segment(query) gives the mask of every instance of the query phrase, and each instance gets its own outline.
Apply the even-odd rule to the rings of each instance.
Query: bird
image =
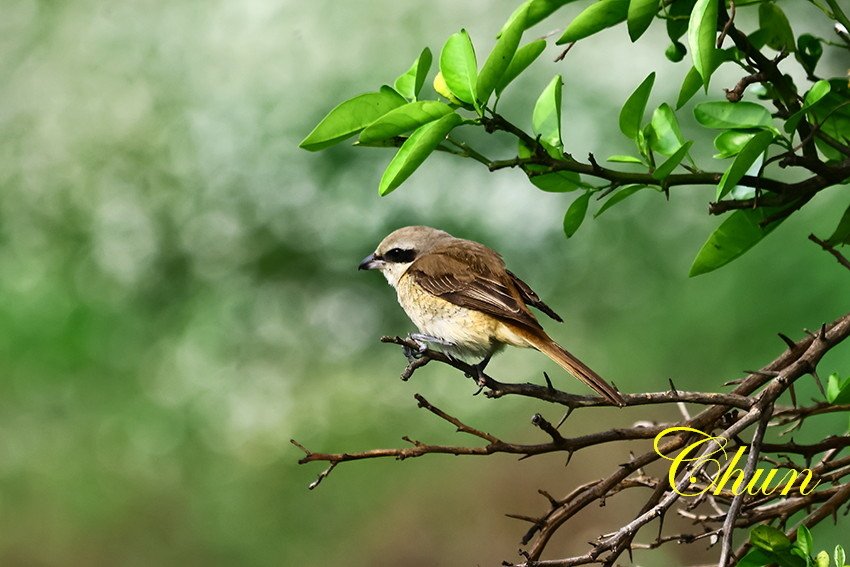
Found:
[[[442,230],[426,226],[407,226],[391,232],[359,265],[359,270],[379,270],[396,291],[399,303],[419,331],[408,335],[424,350],[429,343],[438,345],[440,350],[452,357],[481,360],[476,366],[480,376],[492,356],[508,345],[538,350],[611,403],[621,407],[626,404],[622,395],[588,366],[562,347],[547,334],[529,306],[533,307],[558,322],[564,322],[527,284],[508,269],[499,253],[478,242],[455,237]]]

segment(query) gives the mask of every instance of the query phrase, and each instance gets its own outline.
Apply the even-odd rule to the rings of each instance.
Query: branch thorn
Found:
[[[778,335],[788,347],[789,349],[793,349],[797,346],[795,342],[786,335],[780,332]]]
[[[675,386],[673,382],[672,378],[668,378],[668,381],[670,386],[670,390],[673,394],[678,395],[678,391]]]

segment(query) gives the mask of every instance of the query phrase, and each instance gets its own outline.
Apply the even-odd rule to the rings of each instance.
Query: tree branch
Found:
[[[491,117],[484,117],[480,120],[488,132],[503,131],[512,135],[533,151],[531,156],[492,161],[487,164],[490,171],[519,167],[527,171],[530,177],[563,171],[594,177],[618,185],[638,184],[668,187],[692,185],[717,185],[723,176],[723,172],[708,172],[672,173],[662,180],[655,178],[652,173],[622,171],[604,167],[595,162],[582,163],[567,153],[557,159],[544,150],[537,140],[499,114],[493,113]],[[709,207],[710,214],[720,214],[732,210],[760,207],[798,205],[786,210],[789,214],[806,203],[819,192],[837,184],[850,176],[850,163],[826,164],[814,154],[804,151],[804,157],[791,155],[786,157],[786,166],[795,165],[812,171],[815,175],[799,182],[785,182],[762,176],[744,175],[738,185],[766,191],[772,194],[758,199],[728,200],[711,203]],[[813,148],[812,128],[807,124],[800,130]],[[778,73],[775,63],[761,56],[766,63]],[[774,76],[766,71],[753,75],[761,78]],[[537,166],[532,172],[526,168],[531,165]],[[732,25],[730,31],[740,33]]]
[[[456,429],[486,442],[480,446],[433,445],[403,437],[411,446],[340,453],[316,453],[293,441],[305,454],[298,463],[322,461],[330,464],[310,487],[322,481],[341,462],[387,457],[400,460],[427,454],[484,455],[504,453],[525,457],[554,452],[574,453],[589,447],[630,440],[651,439],[671,425],[689,427],[697,431],[721,431],[700,453],[707,456],[721,438],[741,444],[740,435],[756,423],[744,472],[745,481],[753,476],[759,461],[780,464],[795,470],[803,469],[787,457],[778,461],[765,454],[796,455],[808,462],[818,454],[825,455],[812,470],[815,479],[827,484],[850,476],[850,457],[835,458],[839,450],[850,446],[850,435],[832,436],[812,444],[764,442],[766,428],[803,421],[814,416],[847,408],[832,409],[819,401],[810,406],[778,406],[774,403],[800,378],[813,372],[823,355],[850,336],[850,313],[795,342],[785,338],[788,348],[772,362],[761,369],[747,374],[730,393],[685,392],[672,387],[669,391],[624,395],[627,406],[688,402],[703,405],[703,410],[674,424],[655,424],[605,430],[576,437],[565,437],[539,413],[532,418],[532,425],[547,435],[548,442],[535,444],[513,443],[476,428],[434,406],[417,393],[417,404]],[[664,516],[682,498],[665,479],[645,475],[647,466],[693,442],[693,433],[685,432],[662,440],[658,452],[652,450],[631,458],[602,478],[582,485],[560,499],[543,492],[550,506],[541,516],[510,515],[532,524],[522,539],[524,567],[569,566],[597,563],[612,566],[623,553],[631,551],[635,537],[649,523]],[[724,490],[710,491],[712,478],[704,469],[709,461],[696,459],[685,466],[675,483],[678,491],[706,489],[701,497],[681,505],[677,513],[694,521],[700,531],[665,536],[660,528],[656,539],[641,547],[656,547],[670,541],[695,541],[707,538],[714,544],[722,534],[721,561],[730,561],[746,552],[745,545],[732,553],[732,530],[771,520],[783,522],[798,510],[810,509],[805,525],[814,525],[850,499],[848,484],[819,489],[805,495],[784,497],[776,493],[752,495]],[[559,559],[541,560],[542,553],[559,529],[583,509],[633,486],[649,488],[653,491],[632,519],[609,534],[600,535],[585,554]],[[603,406],[604,401],[597,397],[568,394],[549,386],[502,383],[483,373],[484,390],[491,399],[516,394],[559,404],[571,410]],[[445,364],[477,378],[475,367],[436,351],[426,350],[419,359],[410,361],[402,377],[410,378],[425,360]],[[415,346],[408,338],[384,337],[382,341],[410,348]],[[697,512],[694,508],[709,506],[712,513]]]
[[[850,261],[830,244],[814,235],[813,233],[808,236],[809,240],[819,245],[822,249],[830,254],[845,268],[850,269]]]

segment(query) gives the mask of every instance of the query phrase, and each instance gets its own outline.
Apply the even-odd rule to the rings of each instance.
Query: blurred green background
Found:
[[[464,26],[470,31],[482,60],[515,2],[222,0],[114,2],[9,0],[0,23],[0,565],[352,565],[490,565],[513,559],[526,526],[503,515],[544,511],[538,487],[560,495],[627,458],[629,445],[586,452],[565,468],[560,454],[519,462],[508,456],[358,462],[342,465],[314,492],[306,488],[323,467],[298,465],[292,437],[319,452],[402,445],[402,434],[428,442],[477,443],[415,407],[414,391],[469,423],[514,441],[542,441],[528,420],[536,410],[557,421],[559,408],[523,400],[473,397],[474,385],[446,367],[428,366],[407,383],[397,380],[405,359],[377,337],[412,330],[381,277],[355,268],[388,231],[410,223],[430,224],[489,244],[567,320],[547,326],[552,335],[625,391],[664,389],[671,378],[679,387],[715,389],[744,369],[760,367],[781,352],[779,330],[795,337],[850,309],[846,272],[805,238],[810,231],[828,235],[849,200],[840,190],[825,193],[743,258],[715,273],[688,280],[691,259],[719,220],[705,214],[713,188],[676,188],[669,202],[651,191],[634,197],[565,240],[560,222],[572,195],[539,193],[515,170],[493,175],[474,162],[437,155],[391,196],[379,199],[375,187],[392,153],[341,146],[315,155],[297,149],[297,143],[337,102],[395,79],[427,44],[437,53],[446,37]],[[649,70],[661,65],[651,104],[673,101],[688,65],[663,61],[664,27],[657,21],[649,35],[633,47],[620,27],[576,46],[561,64],[552,45],[531,71],[509,89],[500,110],[525,127],[529,107],[554,73],[565,76],[564,127],[567,149],[576,155],[624,153],[631,148],[616,126],[617,108]],[[550,545],[550,555],[583,549],[586,541],[616,525],[640,503],[621,496],[604,509],[589,511]],[[508,352],[490,365],[494,377],[540,381],[543,369],[568,390],[584,391],[537,352]],[[570,435],[611,424],[676,417],[672,409],[578,412],[563,428]],[[808,5],[786,2],[794,23],[827,37],[830,23]],[[846,345],[823,361],[821,375],[850,368],[850,349]],[[577,3],[533,30],[540,34],[555,30],[584,7]],[[844,430],[847,418],[839,416],[808,432],[815,437]],[[673,547],[645,556],[649,564],[684,562]],[[733,72],[713,78],[712,97],[739,79]],[[828,51],[822,66],[838,76],[847,66]],[[486,140],[489,156],[511,151],[508,140]],[[698,160],[710,168],[711,140],[702,140]]]

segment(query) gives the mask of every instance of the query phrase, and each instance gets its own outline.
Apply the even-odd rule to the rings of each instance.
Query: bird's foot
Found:
[[[484,375],[484,370],[489,362],[491,357],[490,354],[479,363],[473,366],[474,370],[475,368],[476,375],[472,377],[475,381],[479,388],[473,395],[479,395],[487,385],[487,378],[485,374]]]
[[[428,343],[432,343],[444,346],[454,346],[454,343],[430,335],[419,333],[412,333],[407,336],[417,346],[413,347],[406,345],[403,346],[403,352],[409,363],[424,356],[428,349]]]
[[[410,339],[422,345],[426,348],[425,343],[431,343],[443,346],[453,347],[456,346],[453,342],[434,336],[426,334],[420,333],[412,333],[408,335]]]
[[[409,363],[411,363],[423,357],[427,349],[427,345],[421,342],[411,338],[416,344],[415,348],[406,344],[402,346],[403,353]]]

